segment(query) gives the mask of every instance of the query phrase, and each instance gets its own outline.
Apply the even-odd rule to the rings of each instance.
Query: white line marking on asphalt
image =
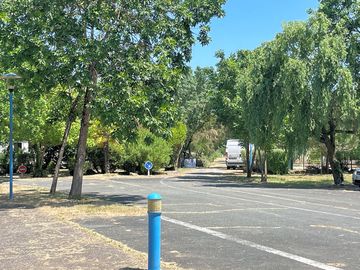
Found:
[[[197,205],[195,206],[202,205],[216,206],[220,206],[221,205],[216,205],[212,203],[169,203],[165,205],[170,206],[180,206],[185,205],[183,206],[190,205]]]
[[[185,190],[185,191],[212,196],[214,196],[232,199],[250,202],[253,202],[261,204],[275,206],[280,207],[284,207],[290,209],[298,210],[308,212],[317,213],[334,216],[349,218],[353,219],[360,220],[360,217],[351,216],[347,215],[340,214],[327,212],[324,211],[314,210],[304,208],[285,205],[276,203],[264,202],[256,200],[247,199],[231,196],[219,194],[214,194],[216,193],[198,191],[190,189],[184,188],[175,187],[164,183],[163,181],[160,181],[161,184],[173,189]],[[257,194],[252,194],[255,195]]]
[[[281,229],[282,227],[277,226],[271,227],[255,226],[231,226],[225,227],[219,226],[215,226],[213,227],[205,227],[208,229]]]
[[[227,212],[240,211],[248,211],[253,210],[257,211],[266,210],[281,210],[288,209],[284,207],[278,208],[272,208],[266,207],[268,208],[244,208],[226,209],[221,210],[203,211],[165,211],[162,213],[169,214],[214,214]]]
[[[187,191],[200,194],[212,195],[213,196],[228,198],[233,199],[244,201],[253,202],[267,205],[278,206],[290,209],[298,210],[308,212],[318,213],[322,214],[335,216],[349,218],[353,219],[360,220],[360,217],[351,216],[347,215],[332,213],[323,211],[315,210],[308,209],[304,208],[289,206],[275,203],[271,203],[254,200],[247,199],[241,198],[225,195],[217,194],[209,192],[205,192],[197,191],[190,189],[176,187],[166,184],[165,184],[163,180],[160,180],[160,183],[163,185],[173,189],[178,189]],[[126,183],[118,181],[116,182],[119,183],[130,186],[139,187],[144,189],[148,189],[140,185]],[[251,194],[254,195],[258,195],[256,194]]]
[[[322,228],[338,230],[352,233],[356,234],[360,234],[360,232],[358,231],[353,230],[337,226],[327,225],[310,225],[310,227],[318,228]]]
[[[309,201],[290,199],[291,198],[281,197],[282,195],[278,196],[261,193],[256,192],[256,193],[242,191],[231,188],[231,190],[237,193],[241,193],[250,195],[254,195],[259,196],[273,198],[282,200],[295,202],[303,204],[308,204],[327,207],[329,206],[321,203],[307,202]],[[335,205],[331,207],[334,208],[342,210],[349,210],[357,212],[359,212],[358,210],[349,208],[336,206]]]
[[[343,270],[343,269],[335,267],[316,261],[303,257],[289,253],[269,247],[265,246],[246,240],[237,238],[223,233],[202,227],[174,219],[168,217],[162,216],[162,219],[165,221],[201,232],[226,240],[230,241],[246,246],[250,247],[269,253],[273,254],[292,260],[314,267],[325,270]]]

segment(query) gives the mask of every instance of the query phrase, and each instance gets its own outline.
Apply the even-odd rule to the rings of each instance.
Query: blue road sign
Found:
[[[153,165],[151,161],[146,161],[144,165],[144,166],[147,170],[151,170],[153,167]]]

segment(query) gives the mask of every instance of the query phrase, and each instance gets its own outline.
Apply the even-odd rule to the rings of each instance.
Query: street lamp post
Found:
[[[13,93],[15,89],[15,87],[14,80],[22,78],[20,76],[14,73],[9,73],[7,74],[3,74],[0,78],[6,81],[7,87],[9,92],[10,108],[10,125],[9,146],[10,150],[9,173],[10,178],[9,183],[9,196],[10,200],[13,200]]]

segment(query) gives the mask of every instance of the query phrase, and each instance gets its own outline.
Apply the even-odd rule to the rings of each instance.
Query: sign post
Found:
[[[150,176],[150,171],[153,167],[153,165],[151,161],[146,161],[144,165],[145,169],[146,168],[148,172],[148,176]]]

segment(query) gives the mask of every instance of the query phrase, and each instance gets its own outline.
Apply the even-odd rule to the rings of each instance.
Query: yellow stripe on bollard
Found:
[[[157,213],[161,212],[162,205],[161,200],[148,200],[148,213]]]

